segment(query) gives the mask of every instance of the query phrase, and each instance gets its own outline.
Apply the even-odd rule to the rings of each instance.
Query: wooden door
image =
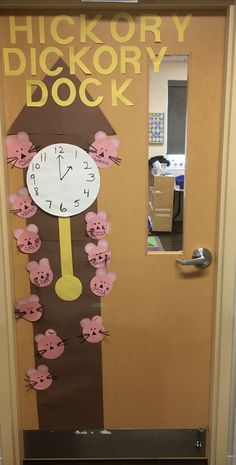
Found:
[[[37,448],[38,433],[47,434],[52,430],[73,430],[73,438],[90,446],[84,457],[107,456],[93,441],[93,431],[103,431],[98,438],[114,448],[108,449],[108,456],[129,457],[166,456],[205,456],[206,448],[197,447],[199,428],[208,429],[211,375],[212,331],[214,316],[214,287],[217,234],[222,104],[224,80],[225,11],[161,11],[122,8],[108,11],[72,11],[67,15],[56,12],[22,13],[17,16],[7,14],[1,17],[1,39],[3,59],[3,86],[6,134],[10,135],[25,131],[35,145],[44,148],[51,144],[71,143],[88,150],[97,132],[102,131],[112,138],[118,137],[121,164],[100,170],[101,186],[97,200],[89,209],[71,220],[73,267],[83,284],[82,296],[72,302],[60,300],[53,287],[36,289],[29,280],[27,265],[31,258],[17,250],[15,238],[12,239],[16,302],[36,293],[45,307],[43,318],[33,325],[21,318],[16,323],[19,366],[19,378],[22,428],[25,432],[25,453],[28,458],[47,457],[51,453],[53,457],[78,457],[82,451],[75,446],[72,453],[65,438],[59,442],[65,445],[42,452]],[[149,61],[159,54],[159,62],[155,64],[157,73],[164,54],[188,55],[188,102],[187,161],[183,252],[169,253],[147,252],[147,202],[148,188],[147,141]],[[118,276],[109,295],[99,298],[92,293],[89,284],[95,272],[88,263],[84,247],[90,240],[86,233],[85,213],[105,211],[112,226],[107,237],[113,260],[107,269]],[[34,337],[52,327],[68,344],[62,357],[48,363],[50,369],[58,375],[51,388],[40,393],[33,389],[26,391],[24,381],[27,370],[44,363],[37,355]],[[41,250],[33,255],[33,259],[50,258],[56,281],[61,272],[58,220],[39,209],[34,218],[26,221],[12,214],[12,232],[33,222],[39,227],[42,243]],[[147,444],[156,432],[172,430],[181,435],[184,430],[191,431],[191,437],[178,440],[182,447],[173,451],[139,450],[136,438],[130,452],[126,447],[126,438],[119,436],[119,429],[129,430],[135,435],[139,429],[143,443]],[[110,335],[99,344],[80,343],[81,329],[80,320],[100,315]],[[176,258],[189,258],[196,247],[207,247],[213,253],[213,264],[200,272],[192,267],[184,269],[176,265]],[[26,170],[9,167],[9,193],[16,193],[25,182]],[[35,93],[31,95],[31,85],[36,85]]]

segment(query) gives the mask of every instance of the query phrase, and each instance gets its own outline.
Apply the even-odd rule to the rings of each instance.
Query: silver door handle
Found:
[[[176,259],[176,263],[177,263],[184,266],[188,266],[192,265],[202,269],[207,267],[211,264],[212,260],[212,255],[210,251],[208,249],[204,248],[197,248],[199,249],[195,249],[192,255],[192,257],[193,258],[184,260]]]

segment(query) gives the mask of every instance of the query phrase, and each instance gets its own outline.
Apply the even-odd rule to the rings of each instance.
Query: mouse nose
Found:
[[[27,245],[29,246],[32,245],[31,241],[28,241]]]

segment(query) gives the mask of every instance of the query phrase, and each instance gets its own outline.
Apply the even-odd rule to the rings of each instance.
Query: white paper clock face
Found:
[[[43,210],[52,215],[60,217],[68,217],[76,215],[87,209],[96,200],[100,186],[100,173],[93,159],[84,150],[77,146],[65,143],[49,145],[35,155],[28,168],[26,181],[31,196],[35,203]]]

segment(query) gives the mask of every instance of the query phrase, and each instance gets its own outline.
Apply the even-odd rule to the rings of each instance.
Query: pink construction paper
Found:
[[[21,317],[26,320],[30,322],[35,322],[39,320],[42,317],[43,311],[42,305],[40,304],[39,297],[33,294],[28,297],[28,298],[18,301],[15,305],[15,312],[17,317]]]
[[[107,213],[104,211],[99,211],[98,213],[90,212],[89,212],[85,215],[86,227],[86,231],[89,237],[90,237],[97,240],[102,239],[109,233],[110,227],[110,226],[107,220]]]
[[[28,390],[32,388],[36,390],[44,390],[50,387],[52,383],[52,376],[49,371],[49,368],[45,365],[39,365],[37,369],[35,368],[29,368],[26,373],[27,377],[25,381],[29,384],[27,384]]]
[[[53,280],[53,273],[50,267],[50,263],[48,259],[46,258],[42,258],[39,262],[33,261],[29,262],[27,266],[27,270],[29,271],[30,275],[30,279],[32,283],[39,287],[45,287],[51,284]]]
[[[88,255],[88,259],[91,265],[96,268],[103,268],[109,264],[111,260],[111,252],[109,249],[108,242],[104,240],[100,240],[96,246],[94,243],[89,243],[85,245],[85,250]]]
[[[93,159],[99,168],[107,168],[112,166],[115,164],[120,166],[121,160],[117,154],[118,148],[120,144],[119,140],[117,136],[108,136],[104,131],[98,131],[95,135],[95,139],[92,143],[89,148],[89,154]]]
[[[85,318],[80,321],[80,326],[82,327],[82,331],[84,339],[85,340],[90,343],[96,343],[101,342],[106,335],[108,335],[108,333],[105,329],[103,324],[103,320],[101,316],[95,316],[91,319],[89,318]]]
[[[92,278],[91,282],[90,283],[90,287],[92,291],[95,295],[100,296],[100,297],[105,296],[111,293],[113,287],[113,283],[115,282],[117,278],[115,273],[111,272],[107,272],[102,268],[96,270],[96,276]]]
[[[34,203],[30,196],[27,188],[25,187],[20,187],[16,193],[14,193],[10,194],[10,202],[13,207],[11,211],[21,218],[27,219],[33,216],[34,216],[37,211],[37,207]]]
[[[37,350],[40,356],[41,356],[47,359],[55,359],[59,357],[63,354],[64,350],[64,344],[63,340],[59,337],[54,329],[49,329],[47,330],[46,330],[45,334],[38,334],[35,336],[35,340],[37,344]]]
[[[34,144],[29,140],[29,135],[25,132],[21,131],[16,135],[11,135],[6,137],[7,161],[7,162],[12,164],[12,168],[14,166],[22,169],[28,167],[36,152],[36,148]]]
[[[39,236],[38,233],[38,228],[35,224],[31,224],[27,226],[25,230],[23,229],[16,229],[14,232],[14,236],[17,241],[17,245],[20,251],[27,254],[32,254],[36,252],[40,249],[41,245],[41,241]]]

